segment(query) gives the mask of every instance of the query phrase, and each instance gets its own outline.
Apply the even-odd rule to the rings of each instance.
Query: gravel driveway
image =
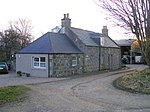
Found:
[[[79,77],[61,80],[48,83],[44,83],[33,85],[25,85],[31,89],[32,90],[28,92],[27,97],[24,101],[20,102],[12,103],[8,105],[4,105],[0,107],[0,112],[150,112],[150,95],[135,94],[116,89],[112,86],[112,82],[117,78],[123,75],[134,72],[132,71],[131,71],[127,73],[122,73],[116,74],[116,72],[105,73],[97,75],[91,75],[84,77]]]

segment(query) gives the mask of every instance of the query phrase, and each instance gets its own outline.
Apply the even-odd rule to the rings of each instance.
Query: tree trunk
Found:
[[[143,58],[146,62],[150,69],[150,41],[146,40],[148,41],[142,43],[141,49]]]
[[[146,61],[150,69],[150,40],[147,40],[146,45],[146,60],[148,61]]]

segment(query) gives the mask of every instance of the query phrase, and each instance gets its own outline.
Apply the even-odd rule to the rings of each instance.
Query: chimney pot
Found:
[[[64,14],[64,19],[66,19],[66,14]]]
[[[69,20],[69,13],[67,13],[67,17]]]

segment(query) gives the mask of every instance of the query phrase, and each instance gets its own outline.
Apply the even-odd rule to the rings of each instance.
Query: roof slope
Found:
[[[120,46],[131,46],[134,40],[127,39],[123,39],[121,40],[115,40],[116,43]]]
[[[90,31],[85,30],[77,28],[75,28],[71,27],[70,29],[74,32],[83,43],[88,46],[98,46],[100,45],[95,42],[94,41],[91,37],[95,35],[95,34],[100,35],[101,34]],[[97,37],[99,38],[101,36]]]
[[[75,45],[65,34],[62,34],[49,32],[45,34],[30,44],[26,47],[19,51],[18,53],[26,53],[41,54],[59,53],[82,53]]]
[[[83,43],[88,46],[99,46],[101,39],[99,38],[103,38],[104,44],[100,46],[107,47],[114,47],[118,48],[119,47],[116,42],[111,39],[110,37],[103,34],[94,32],[81,29],[77,28],[75,28],[71,27],[70,29],[74,32]]]

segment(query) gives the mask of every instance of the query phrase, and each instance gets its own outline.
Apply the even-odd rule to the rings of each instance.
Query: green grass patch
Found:
[[[114,81],[114,86],[115,86],[121,89],[132,92],[137,93],[139,93],[150,94],[150,69],[145,69],[145,70],[138,72],[137,72],[133,74],[126,75],[117,79],[118,80]]]
[[[0,87],[0,105],[7,103],[9,103],[15,101],[19,101],[22,97],[27,91],[28,90],[29,90],[27,87],[23,86],[9,86],[7,87]]]

